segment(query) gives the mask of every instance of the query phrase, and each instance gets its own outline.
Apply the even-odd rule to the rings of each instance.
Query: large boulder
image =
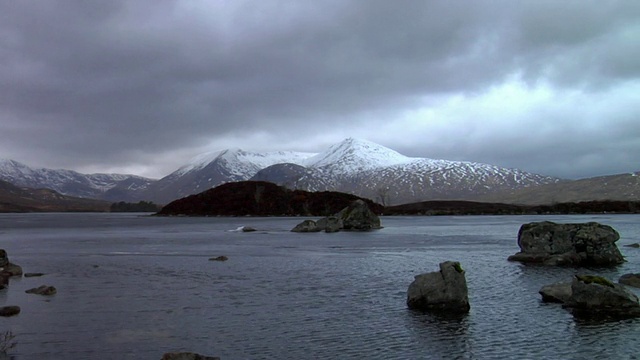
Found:
[[[629,273],[621,276],[618,281],[621,284],[638,288],[640,288],[640,273]]]
[[[17,276],[22,275],[23,272],[21,266],[14,264],[9,261],[7,252],[3,249],[0,249],[0,273],[10,276]]]
[[[614,283],[603,277],[590,275],[576,275],[571,284],[571,297],[565,302],[563,306],[572,310],[575,315],[586,316],[596,316],[600,315],[628,317],[636,317],[640,316],[640,304],[637,296],[628,290],[625,286]]]
[[[547,221],[543,222],[535,222],[522,225],[518,234],[518,244],[521,251],[509,257],[509,261],[517,261],[525,263],[538,263],[546,265],[573,266],[587,266],[591,265],[602,266],[617,265],[623,263],[624,259],[615,243],[619,238],[619,234],[612,227],[594,222],[569,224],[560,224]]]
[[[441,312],[467,313],[470,308],[465,273],[459,262],[448,261],[438,264],[441,271],[417,275],[414,280],[409,286],[407,294],[407,306],[412,309]]]
[[[381,228],[380,218],[368,207],[367,203],[362,200],[355,200],[347,207],[339,212],[336,216],[338,218],[343,222],[343,229],[348,230],[361,230],[359,231],[377,229]]]

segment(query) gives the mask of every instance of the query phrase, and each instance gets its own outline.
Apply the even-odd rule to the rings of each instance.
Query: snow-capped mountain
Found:
[[[285,186],[310,191],[322,191],[329,190],[350,193],[371,199],[385,205],[393,205],[427,200],[464,199],[483,194],[557,182],[556,178],[480,163],[440,160],[407,157],[385,147],[365,140],[347,139],[331,147],[325,152],[315,155],[304,162],[305,167],[293,167],[289,165],[277,164],[260,171],[252,179],[272,182]]]
[[[52,189],[66,195],[89,197],[114,201],[153,201],[159,204],[165,204],[176,199],[201,192],[225,183],[246,180],[258,180],[269,181],[289,188],[311,191],[340,191],[368,198],[385,205],[391,205],[428,200],[447,199],[471,199],[479,195],[558,182],[559,179],[486,164],[408,157],[371,141],[349,138],[320,153],[306,153],[289,151],[267,152],[258,153],[236,149],[228,149],[196,156],[186,164],[167,176],[157,181],[131,175],[103,174],[86,175],[67,170],[33,169],[23,164],[10,160],[0,160],[0,180],[4,180],[19,186]]]
[[[0,159],[0,179],[19,187],[36,188],[47,188],[68,196],[99,199],[112,201],[129,200],[132,194],[144,189],[156,180],[133,175],[111,174],[84,174],[74,171],[61,169],[57,170],[44,168],[32,168],[15,160]]]
[[[165,204],[176,199],[204,191],[224,183],[248,180],[260,170],[275,164],[286,163],[300,164],[315,154],[288,151],[268,152],[260,153],[245,151],[238,149],[229,149],[220,151],[203,154],[195,157],[187,164],[153,184],[139,195],[139,199],[149,199],[161,204]]]

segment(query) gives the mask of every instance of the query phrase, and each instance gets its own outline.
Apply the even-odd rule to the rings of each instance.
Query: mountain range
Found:
[[[201,192],[225,183],[248,180],[272,182],[288,188],[309,191],[339,191],[371,199],[383,205],[393,205],[430,200],[473,200],[530,203],[543,198],[536,191],[543,188],[546,193],[553,193],[560,188],[565,193],[572,193],[567,189],[577,182],[481,163],[408,157],[393,150],[366,140],[348,138],[319,153],[307,153],[288,151],[266,152],[252,152],[239,149],[229,149],[199,155],[172,173],[158,180],[131,175],[111,174],[83,174],[69,170],[34,169],[13,160],[0,160],[0,179],[21,187],[48,188],[65,195],[114,201],[153,201],[160,204],[166,204],[176,199]],[[638,198],[640,191],[637,184],[626,192]],[[613,199],[624,200],[613,189],[608,193]],[[581,188],[590,187],[586,179]],[[504,201],[510,197],[514,201]]]
[[[58,212],[62,211],[69,212],[103,212],[108,210],[110,205],[109,202],[83,198],[78,198],[62,195],[50,189],[42,189],[22,188],[5,181],[0,180],[0,212],[42,212],[53,211]]]

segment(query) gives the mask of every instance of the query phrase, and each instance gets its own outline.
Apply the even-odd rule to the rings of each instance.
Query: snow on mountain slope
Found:
[[[251,179],[270,181],[284,186],[311,191],[341,191],[369,198],[387,205],[438,199],[465,199],[476,195],[557,182],[559,179],[486,164],[467,162],[408,157],[388,148],[366,140],[348,138],[318,154],[286,151],[257,153],[234,148],[199,155],[169,175],[157,181],[126,175],[98,174],[86,175],[67,170],[33,169],[12,160],[0,160],[0,178],[20,186],[51,188],[61,193],[77,196],[104,198],[115,202],[124,197],[125,201],[150,200],[160,204],[165,204],[176,199],[201,192],[224,183]]]
[[[102,199],[104,194],[125,184],[128,191],[137,191],[145,188],[155,180],[133,175],[113,174],[83,174],[72,170],[39,168],[32,168],[26,165],[16,161],[7,159],[0,159],[0,179],[21,187],[36,188],[45,188],[53,190],[65,195],[80,197]],[[122,193],[124,197],[122,200],[127,200],[123,191]]]
[[[375,143],[366,140],[349,138],[341,142],[332,146],[326,151],[309,158],[302,164],[308,167],[321,168],[330,168],[349,173],[411,162],[412,158],[404,156],[395,151]]]
[[[364,140],[348,139],[331,147],[327,151],[310,158],[305,162],[306,168],[292,170],[275,165],[257,173],[253,179],[275,182],[284,186],[311,191],[323,191],[330,190],[350,193],[389,205],[437,199],[464,199],[475,195],[551,183],[559,180],[554,178],[525,172],[517,169],[509,169],[487,164],[469,162],[407,157],[387,148]]]
[[[316,154],[308,153],[289,151],[282,151],[261,153],[244,151],[237,148],[222,150],[198,155],[190,160],[187,164],[173,173],[180,176],[190,172],[201,170],[213,162],[218,161],[227,163],[231,173],[244,176],[249,172],[249,177],[254,175],[259,170],[278,163],[291,163],[301,165],[310,157]]]
[[[149,199],[161,204],[165,204],[171,201],[182,197],[201,192],[224,183],[247,180],[253,176],[262,169],[275,164],[286,163],[300,164],[305,160],[315,154],[290,151],[283,151],[259,153],[246,151],[235,148],[202,154],[195,157],[186,165],[161,179],[139,195],[141,199]]]

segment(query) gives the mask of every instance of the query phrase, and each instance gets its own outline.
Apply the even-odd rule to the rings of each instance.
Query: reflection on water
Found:
[[[637,272],[640,250],[621,247],[628,262],[614,269],[545,268],[508,262],[506,258],[518,250],[515,238],[520,224],[534,220],[587,221],[593,217],[532,217],[522,216],[454,217],[400,217],[383,219],[384,229],[369,233],[301,234],[289,232],[301,219],[291,218],[160,218],[121,214],[12,214],[0,216],[0,247],[7,249],[10,259],[29,272],[44,272],[44,277],[12,279],[9,289],[0,291],[0,305],[21,305],[21,315],[1,320],[0,330],[12,329],[19,344],[13,353],[17,359],[157,359],[166,351],[189,351],[220,356],[224,359],[302,359],[306,358],[375,359],[442,359],[533,358],[537,359],[636,358],[640,348],[636,338],[640,330],[640,321],[582,321],[558,305],[540,303],[539,288],[555,281],[567,281],[578,271],[594,272],[616,280],[622,273]],[[439,261],[459,260],[466,271],[471,307],[468,315],[450,318],[406,309],[406,290],[416,274],[438,270]],[[601,216],[596,220],[613,226],[623,235],[620,244],[640,242],[640,223],[637,216]],[[44,284],[56,286],[59,293],[52,297],[24,294],[24,290]],[[231,231],[245,225],[259,230],[254,233]],[[223,254],[230,260],[218,263],[207,259]]]
[[[469,327],[468,314],[459,315],[461,314],[452,315],[428,313],[414,310],[407,310],[407,324],[413,334],[413,341],[422,346],[425,350],[425,354],[435,359],[439,358],[458,359],[469,359],[474,358],[471,343],[469,336]]]

